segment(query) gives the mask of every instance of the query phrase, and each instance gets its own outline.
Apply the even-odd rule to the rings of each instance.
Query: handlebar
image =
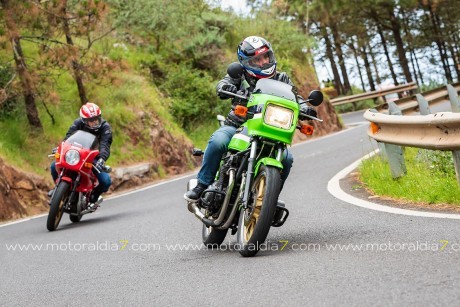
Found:
[[[103,167],[103,171],[106,173],[110,173],[112,170],[113,169],[109,166],[105,165]],[[98,174],[102,172],[98,170],[100,169],[98,169],[93,165],[92,167]]]
[[[235,93],[223,90],[218,90],[218,93],[222,93],[227,95],[230,96],[236,97],[241,99],[248,100],[249,98],[250,97],[246,96]]]
[[[323,120],[313,116],[302,113],[300,114],[302,117],[306,117],[310,120],[315,120],[321,122],[323,122]]]

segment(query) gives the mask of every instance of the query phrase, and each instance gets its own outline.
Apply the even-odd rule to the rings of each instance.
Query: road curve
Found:
[[[201,247],[201,227],[198,220],[188,212],[182,197],[188,178],[182,178],[133,193],[107,200],[96,213],[84,217],[80,224],[71,224],[65,215],[57,232],[46,231],[46,216],[0,228],[0,258],[4,264],[1,268],[0,301],[2,305],[147,305],[284,305],[454,305],[459,299],[460,226],[456,220],[398,215],[353,206],[332,196],[327,189],[328,182],[337,173],[361,157],[373,151],[375,146],[366,135],[366,126],[359,125],[336,134],[304,143],[293,147],[294,166],[280,198],[286,201],[291,214],[285,225],[270,231],[266,248],[254,258],[242,258],[235,250],[235,236],[228,236],[221,250],[210,251]]]

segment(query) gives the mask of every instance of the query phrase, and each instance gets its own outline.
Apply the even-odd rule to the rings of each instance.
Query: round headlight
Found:
[[[65,157],[65,161],[70,165],[75,165],[79,163],[80,161],[80,155],[78,151],[74,150],[70,150],[66,152]]]

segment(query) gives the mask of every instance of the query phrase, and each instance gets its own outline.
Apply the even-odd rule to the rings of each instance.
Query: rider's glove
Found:
[[[56,147],[52,149],[52,154],[56,154],[57,150],[58,152],[58,147]]]
[[[232,92],[232,93],[236,93],[238,90],[236,86],[232,84],[224,84],[221,89],[225,91]]]
[[[99,158],[95,164],[96,165],[94,165],[96,169],[100,172],[102,172],[104,170],[105,160],[103,158]]]
[[[222,84],[221,90],[230,92],[235,93],[236,93],[238,89],[237,88],[235,85],[231,84],[224,84],[223,86]],[[227,99],[233,97],[231,96],[221,92],[217,95],[222,99]]]
[[[304,115],[308,115],[313,117],[317,117],[317,113],[316,110],[311,107],[307,106],[303,106],[300,111],[301,114]]]

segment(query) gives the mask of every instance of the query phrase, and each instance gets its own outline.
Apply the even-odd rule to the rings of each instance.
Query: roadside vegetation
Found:
[[[359,168],[360,174],[360,179],[364,184],[365,188],[370,190],[374,194],[380,196],[388,196],[395,199],[403,201],[412,201],[430,204],[448,204],[460,206],[460,188],[456,178],[454,166],[451,152],[435,151],[413,148],[405,148],[404,152],[407,174],[393,180],[388,162],[380,154],[364,161]]]

